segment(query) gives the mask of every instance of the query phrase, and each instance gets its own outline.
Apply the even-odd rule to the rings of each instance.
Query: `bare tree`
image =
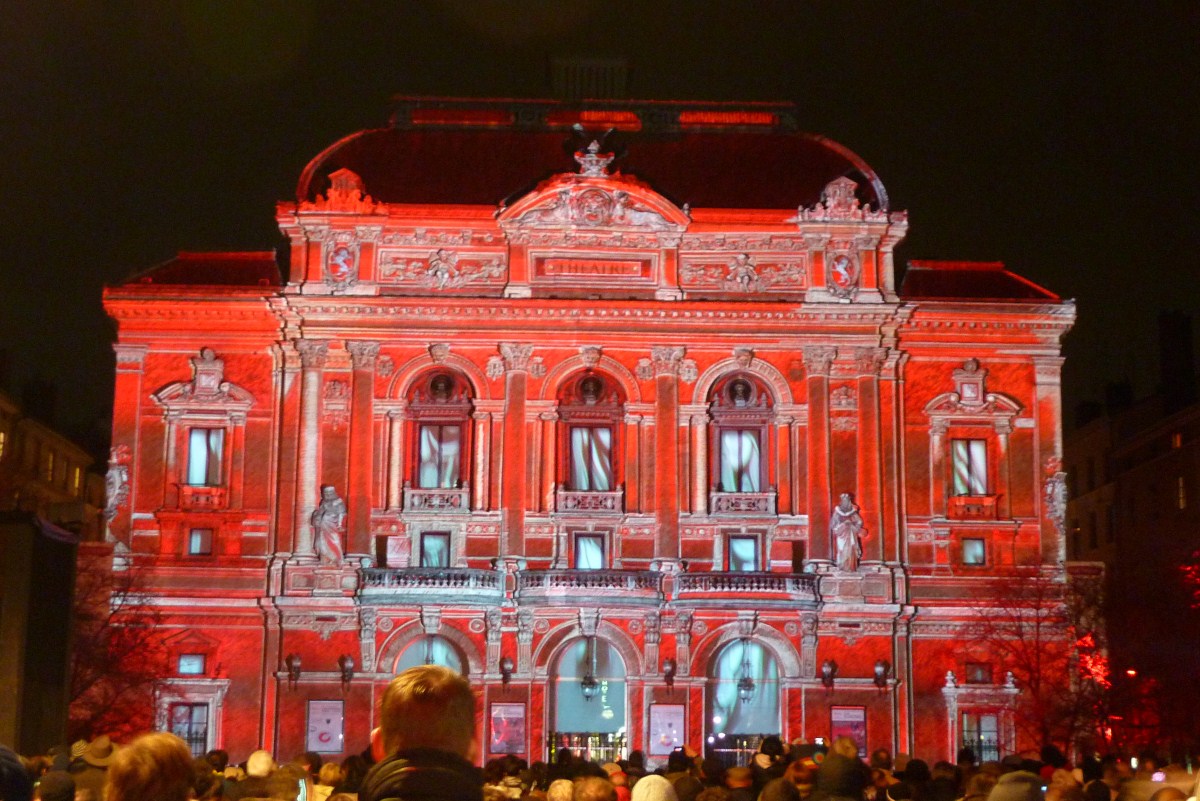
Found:
[[[118,562],[115,570],[111,547],[87,544],[80,549],[77,571],[70,681],[70,702],[68,714],[68,736],[72,740],[106,734],[121,739],[154,727],[154,690],[166,672],[166,655],[158,611],[144,602],[139,594],[140,574]]]
[[[1071,746],[1095,733],[1104,717],[1109,681],[1106,641],[1101,618],[1103,570],[1094,565],[1014,569],[996,581],[978,620],[968,628],[969,650],[1001,666],[1004,671],[1011,672],[1019,691],[1013,718],[1020,742]]]

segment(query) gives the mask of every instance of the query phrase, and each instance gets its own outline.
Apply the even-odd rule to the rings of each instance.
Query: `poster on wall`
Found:
[[[831,718],[830,733],[832,740],[842,736],[847,736],[853,739],[858,746],[859,756],[865,758],[867,754],[866,747],[867,740],[865,707],[840,707],[836,706],[831,708]]]
[[[344,717],[343,700],[309,700],[307,706],[307,725],[306,750],[318,753],[328,753],[341,754],[344,749]]]
[[[526,748],[525,715],[525,705],[521,703],[492,703],[490,707],[490,722],[489,753],[493,755],[513,754],[524,755]]]
[[[654,756],[667,756],[677,747],[684,745],[685,706],[681,704],[651,704],[649,710],[649,755]]]

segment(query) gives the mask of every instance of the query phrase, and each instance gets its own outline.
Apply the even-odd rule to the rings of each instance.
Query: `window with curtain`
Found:
[[[188,440],[186,483],[192,486],[219,486],[222,478],[221,473],[224,433],[224,429],[212,428],[190,428]]]
[[[446,532],[425,532],[421,534],[420,547],[420,566],[431,568],[445,568],[450,566],[450,534]]]
[[[575,534],[575,568],[582,570],[599,570],[605,568],[604,536],[600,534]]]
[[[458,425],[428,425],[420,425],[419,434],[419,463],[417,481],[417,486],[424,489],[445,488],[458,488],[460,477],[462,427]]]
[[[761,492],[760,472],[761,468],[761,456],[758,430],[740,429],[723,429],[720,433],[720,472],[719,489],[724,492]]]
[[[987,481],[987,442],[981,439],[953,439],[951,443],[951,450],[953,474],[953,493],[957,496],[982,496],[988,494]]]
[[[607,427],[594,426],[578,426],[570,428],[570,489],[577,491],[590,491],[603,492],[612,491],[614,487],[614,479],[612,457],[612,429]]]
[[[736,535],[728,537],[727,552],[727,569],[732,572],[749,572],[759,570],[758,537],[751,535]]]
[[[773,655],[761,645],[745,638],[728,643],[718,654],[710,671],[711,683],[709,721],[712,734],[764,734],[780,732],[780,704],[778,667]],[[743,701],[738,692],[738,681],[747,676],[754,682],[754,690],[749,699]]]

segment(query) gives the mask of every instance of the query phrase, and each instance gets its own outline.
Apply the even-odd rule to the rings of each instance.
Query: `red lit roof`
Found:
[[[180,252],[175,258],[146,270],[121,282],[126,285],[143,284],[166,285],[268,287],[281,287],[283,280],[274,253],[270,251],[255,251],[251,252],[218,252],[212,253]]]
[[[869,165],[849,150],[829,139],[797,130],[795,106],[778,103],[694,103],[649,101],[560,103],[555,101],[422,99],[401,99],[389,128],[363,130],[339,140],[313,159],[303,172],[297,188],[298,200],[312,200],[329,189],[328,175],[341,168],[352,170],[363,179],[365,192],[375,200],[388,203],[494,205],[517,198],[553,174],[578,171],[572,154],[611,128],[616,130],[604,144],[618,154],[612,169],[638,177],[677,204],[703,208],[791,209],[817,202],[825,185],[843,175],[857,181],[862,203],[887,209],[887,192]]]
[[[1008,270],[1002,262],[980,262],[916,260],[909,262],[900,289],[900,296],[906,300],[950,300],[957,299],[1026,301],[1037,300],[1058,302],[1061,298],[1048,290]]]

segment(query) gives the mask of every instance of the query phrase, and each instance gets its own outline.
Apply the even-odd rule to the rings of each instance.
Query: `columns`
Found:
[[[640,492],[642,463],[640,458],[641,446],[640,425],[643,415],[627,413],[623,419],[625,427],[625,455],[625,509],[627,513],[635,513],[641,511],[642,497]]]
[[[679,418],[678,385],[681,375],[694,375],[695,363],[684,359],[685,348],[681,346],[653,346],[651,350],[651,359],[639,362],[639,374],[643,376],[648,373],[654,377],[656,386],[655,401],[655,472],[654,491],[656,522],[654,557],[661,559],[677,560],[680,554],[678,525],[679,515]]]
[[[1009,440],[1013,429],[1011,420],[996,420],[995,428],[997,435],[997,469],[996,484],[994,490],[997,500],[996,514],[999,519],[1011,519],[1011,468],[1009,456],[1010,449]]]
[[[500,355],[492,357],[488,363],[488,376],[494,378],[505,377],[505,405],[503,414],[501,503],[502,515],[501,556],[522,555],[524,547],[524,528],[527,488],[529,479],[527,471],[528,443],[526,427],[526,410],[529,375],[539,377],[545,373],[540,357],[532,357],[533,346],[501,342],[499,347]]]
[[[473,443],[474,455],[474,473],[472,485],[471,509],[478,511],[483,511],[489,509],[489,470],[492,439],[491,430],[492,412],[477,410],[472,413],[474,429]]]
[[[293,555],[301,557],[315,557],[310,518],[319,500],[319,419],[323,372],[328,352],[328,341],[302,340],[295,341],[295,346],[301,358],[302,370],[301,395],[301,421],[295,530],[295,543]]]
[[[541,477],[539,502],[536,508],[542,511],[549,512],[555,510],[555,497],[557,458],[557,423],[560,417],[556,411],[548,411],[539,413],[538,418],[541,423],[541,443],[542,449],[540,469]]]
[[[858,416],[856,498],[865,524],[869,549],[864,549],[863,561],[881,561],[885,560],[882,521],[880,472],[881,434],[878,380],[880,369],[887,356],[887,348],[864,347],[856,349],[855,356],[858,377],[857,394]]]
[[[388,439],[387,488],[386,506],[389,511],[399,511],[403,504],[404,423],[406,414],[405,404],[402,400],[399,406],[387,412]]]
[[[1057,356],[1034,357],[1035,375],[1037,441],[1036,446],[1037,464],[1045,468],[1053,459],[1056,464],[1061,461],[1062,418],[1061,413],[1061,369],[1064,359]],[[1066,549],[1065,538],[1056,526],[1053,509],[1043,509],[1040,515],[1042,544],[1042,563],[1056,563],[1066,560]],[[1044,494],[1038,505],[1047,503]]]
[[[708,424],[708,415],[702,408],[698,410],[694,406],[690,411],[690,419],[692,440],[691,511],[693,515],[702,515],[708,512],[709,462],[708,447],[709,443]]]
[[[379,342],[349,341],[345,346],[352,359],[352,386],[347,497],[347,556],[369,556],[371,531],[373,443],[373,423],[374,369],[380,347]]]
[[[807,346],[802,349],[805,364],[808,402],[808,431],[807,454],[809,538],[810,559],[815,562],[831,563],[831,544],[828,530],[831,499],[830,479],[831,449],[829,406],[829,374],[837,352],[835,348],[824,346]]]

